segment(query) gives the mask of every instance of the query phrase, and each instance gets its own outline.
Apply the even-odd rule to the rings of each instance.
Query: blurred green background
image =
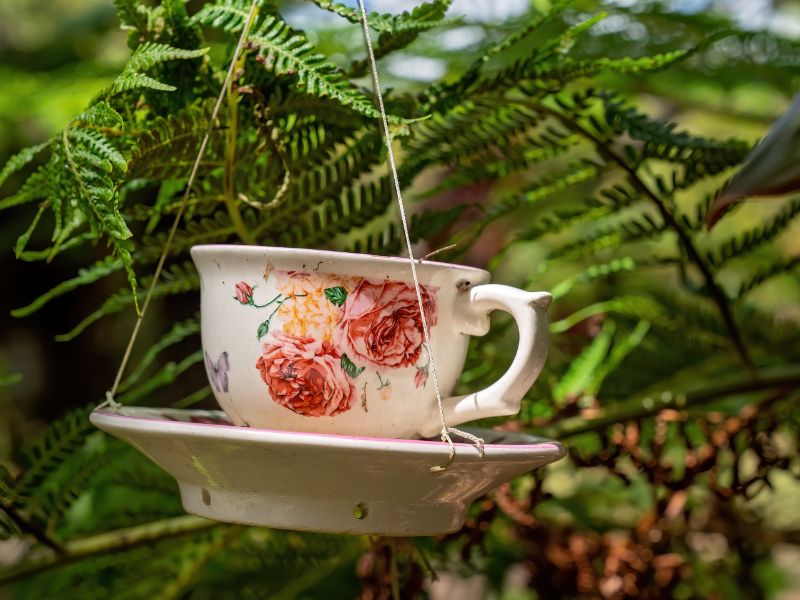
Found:
[[[634,98],[638,106],[652,115],[674,121],[693,132],[722,138],[735,137],[751,142],[758,140],[800,87],[800,59],[795,42],[800,38],[800,2],[791,0],[676,0],[658,5],[669,9],[646,27],[648,10],[658,3],[642,0],[620,0],[606,4],[590,0],[575,2],[587,15],[605,7],[614,14],[595,28],[580,53],[625,57],[685,47],[724,25],[752,31],[750,39],[725,39],[697,60],[666,71],[639,77],[605,76],[605,84]],[[15,440],[35,437],[47,422],[74,407],[100,400],[110,385],[133,319],[106,319],[70,343],[56,343],[52,337],[78,321],[121,283],[112,279],[51,304],[29,319],[12,319],[10,310],[25,304],[86,264],[85,255],[64,255],[53,263],[19,263],[13,255],[14,240],[30,221],[29,212],[5,211],[0,216],[0,272],[4,284],[0,296],[0,377],[21,373],[20,384],[0,388],[0,463],[12,453]],[[110,0],[1,0],[0,5],[0,165],[20,148],[40,142],[59,131],[104,86],[114,79],[129,53]],[[423,35],[411,47],[386,63],[385,83],[402,89],[419,87],[469,63],[477,46],[500,29],[512,29],[538,0],[457,1],[451,12],[466,15],[463,25],[450,30]],[[305,3],[283,2],[285,18],[315,36],[321,50],[345,64],[362,45],[359,31]],[[772,311],[777,320],[800,321],[800,282],[797,277],[785,277],[758,292],[758,303]],[[800,561],[798,546],[776,547],[775,558],[782,574],[765,569],[764,589],[783,588],[781,599],[800,598]],[[778,481],[779,495],[754,502],[781,527],[799,528],[800,489],[796,481]],[[519,281],[537,254],[536,248],[515,252],[513,260],[492,263],[498,280]],[[490,262],[505,236],[502,225],[490,230],[464,260],[484,266]],[[800,233],[796,222],[793,230],[780,238],[775,250],[795,257],[800,251]],[[757,222],[774,209],[768,203],[747,206],[736,215],[735,222]],[[370,9],[393,13],[414,6],[414,2],[383,0],[367,4]],[[578,485],[568,474],[553,472],[551,485],[568,491]],[[158,330],[169,311],[152,313],[150,328]],[[185,394],[196,388],[203,373],[183,382]],[[697,541],[713,557],[715,537]],[[557,307],[556,319],[578,309],[578,305]],[[190,12],[203,2],[190,0]],[[211,50],[221,56],[222,42]],[[759,37],[761,30],[777,36]]]

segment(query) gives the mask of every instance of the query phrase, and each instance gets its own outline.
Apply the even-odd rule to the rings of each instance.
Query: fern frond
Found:
[[[639,111],[624,100],[609,94],[601,94],[604,110],[605,120],[615,133],[620,134],[624,133],[634,139],[645,143],[641,151],[643,157],[690,164],[700,161],[704,162],[716,172],[741,162],[750,149],[749,145],[741,141],[733,139],[722,141],[696,136],[683,131],[676,131],[677,125],[656,120]]]
[[[0,211],[46,198],[47,169],[44,167],[40,167],[29,176],[16,193],[0,200]]]
[[[581,162],[567,165],[558,173],[548,174],[514,194],[507,196],[487,209],[484,221],[489,222],[504,217],[525,206],[531,205],[575,185],[595,179],[598,174],[597,168],[593,165]]]
[[[167,117],[159,117],[153,121],[152,125],[137,136],[128,164],[128,176],[131,178],[142,177],[157,179],[173,178],[184,175],[188,176],[190,164],[179,169],[175,167],[175,161],[188,161],[195,157],[200,141],[207,130],[211,112],[211,103],[207,101],[187,108]],[[214,132],[209,143],[209,155],[214,150],[220,137]]]
[[[131,72],[133,73],[124,73],[117,77],[111,86],[102,92],[103,97],[109,97],[120,93],[144,88],[159,91],[164,91],[171,92],[177,89],[175,86],[163,83],[143,73]]]
[[[432,0],[434,1],[420,3],[409,13],[404,13],[395,17],[391,28],[380,33],[374,45],[374,55],[377,60],[391,53],[406,47],[416,40],[423,32],[461,22],[461,18],[445,18],[445,14],[452,3],[452,0]],[[363,76],[367,71],[369,64],[366,58],[352,63],[347,74],[351,79]]]
[[[135,0],[114,0],[114,4],[116,8],[118,17],[121,22],[121,28],[142,35],[148,31],[148,8]]]
[[[177,89],[175,86],[161,82],[144,73],[157,65],[176,60],[185,60],[199,58],[208,52],[209,48],[195,49],[186,49],[176,48],[166,44],[146,41],[136,48],[122,72],[109,87],[99,93],[98,97],[103,98],[113,96],[120,93],[137,89],[146,88],[158,91],[173,91]]]
[[[734,258],[750,253],[754,250],[772,240],[793,224],[793,219],[800,214],[800,199],[794,199],[788,204],[776,215],[767,222],[755,228],[742,233],[735,234],[727,240],[718,245],[716,249],[706,252],[705,258],[711,265],[718,268]]]
[[[269,15],[254,29],[249,38],[249,45],[258,51],[258,60],[263,63],[267,70],[279,77],[291,76],[296,79],[296,86],[299,90],[314,96],[331,98],[365,116],[374,119],[380,116],[371,101],[361,92],[345,79],[337,67],[322,55],[314,53],[314,47],[303,34],[294,31],[277,15]],[[393,122],[398,123],[398,118],[391,118]]]
[[[383,14],[372,12],[368,13],[368,23],[371,28],[381,33],[387,33],[413,31],[417,29],[424,28],[429,21],[431,14],[444,14],[451,4],[453,0],[435,0],[431,2],[424,2],[414,8],[411,12],[405,11],[399,15]],[[346,19],[354,24],[361,24],[361,17],[359,11],[355,8],[330,0],[308,0],[326,10]]]
[[[422,213],[413,214],[409,220],[409,233],[412,243],[416,243],[421,240],[429,239],[438,235],[455,222],[469,207],[465,203],[443,211],[426,211]],[[405,239],[401,230],[394,222],[390,223],[376,232],[370,232],[357,238],[348,247],[348,251],[380,255],[396,255],[402,252],[405,245]]]
[[[519,240],[531,241],[546,235],[556,233],[583,222],[599,219],[623,208],[630,206],[639,200],[641,196],[627,180],[601,189],[595,196],[586,199],[576,206],[555,208],[536,221],[534,225],[521,231],[518,235]]]
[[[177,232],[170,247],[170,255],[178,256],[196,244],[206,244],[223,242],[235,234],[235,229],[231,223],[229,214],[224,210],[218,210],[209,217],[194,219],[186,222],[186,226]],[[136,262],[145,264],[156,262],[159,258],[166,242],[167,232],[160,232],[156,234],[143,236],[137,248],[135,255]]]
[[[654,238],[669,230],[668,225],[645,213],[637,216],[622,220],[614,225],[601,228],[581,239],[554,250],[549,255],[549,260],[587,256],[605,249],[618,248],[625,244]]]
[[[324,200],[337,198],[343,190],[357,181],[383,160],[383,143],[378,133],[365,133],[358,138],[336,148],[335,155],[330,161],[310,170],[306,170],[293,184],[283,205],[272,212],[265,231],[270,232],[282,231],[284,223],[293,219],[310,209],[317,206]]]
[[[158,284],[153,288],[152,299],[194,290],[199,288],[199,279],[195,268],[190,262],[174,264],[165,269]],[[106,316],[117,313],[137,303],[139,299],[144,299],[144,291],[135,293],[127,289],[118,292],[106,299],[101,306],[86,317],[69,332],[55,336],[56,341],[68,341],[73,339],[93,323]],[[145,290],[149,284],[149,279],[142,279]]]
[[[741,298],[753,290],[776,277],[791,273],[800,267],[800,255],[789,259],[776,262],[762,269],[741,283],[735,298]]]
[[[95,453],[82,458],[75,467],[70,470],[56,489],[48,491],[41,495],[37,496],[35,503],[29,510],[35,520],[42,524],[47,534],[52,535],[55,530],[61,523],[66,513],[77,500],[90,489],[90,485],[99,472],[105,465],[102,456]]]
[[[197,364],[202,364],[204,358],[202,350],[199,350],[190,354],[179,362],[168,362],[163,365],[159,371],[139,385],[135,387],[131,387],[128,391],[120,395],[118,399],[122,404],[134,404],[143,400],[150,396],[157,390],[173,383],[178,377]]]
[[[570,362],[569,368],[553,390],[553,397],[557,402],[562,404],[567,400],[581,395],[591,384],[597,371],[605,361],[612,343],[616,329],[616,323],[612,320],[606,320],[599,334],[592,339],[591,343],[584,348],[579,355]]]
[[[78,451],[84,445],[87,435],[93,431],[93,427],[89,421],[88,416],[93,406],[69,412],[66,416],[50,425],[42,439],[26,453],[25,467],[22,473],[16,480],[10,493],[14,504],[18,506],[24,506],[26,500],[39,489],[43,481],[52,475]]]
[[[159,64],[176,60],[185,60],[198,58],[204,56],[209,50],[209,48],[194,49],[183,49],[173,47],[167,44],[150,42],[144,42],[133,52],[126,65],[124,71],[133,72],[143,72],[148,70]]]
[[[598,367],[594,373],[589,385],[584,389],[585,394],[592,397],[597,395],[606,379],[617,370],[625,358],[632,352],[641,345],[650,329],[651,325],[649,321],[645,320],[640,320],[632,331],[620,339],[616,339],[610,352],[604,361]]]
[[[35,313],[52,300],[65,294],[79,287],[91,284],[120,270],[123,265],[120,259],[112,256],[108,256],[89,267],[80,269],[77,276],[62,282],[38,297],[30,304],[10,311],[13,317],[24,317]]]
[[[635,270],[638,265],[637,261],[630,257],[615,259],[606,263],[592,265],[585,270],[564,280],[551,288],[550,292],[555,300],[565,296],[577,286],[581,284],[593,281],[597,279],[623,272],[629,272]]]
[[[420,161],[420,153],[428,162],[441,161],[459,163],[463,158],[479,152],[487,153],[492,146],[505,147],[516,137],[536,126],[541,121],[541,115],[528,106],[512,103],[498,105],[494,103],[469,101],[455,106],[445,113],[434,113],[431,118],[419,123],[413,130],[412,137],[408,145],[413,160]]]
[[[169,332],[149,348],[136,367],[120,385],[118,389],[121,394],[129,389],[139,381],[147,369],[156,359],[163,350],[180,342],[190,336],[200,333],[200,325],[199,316],[184,321],[176,323]]]
[[[338,199],[329,199],[313,210],[305,217],[294,222],[286,224],[281,232],[276,232],[267,237],[264,243],[292,247],[325,246],[338,235],[348,233],[356,228],[365,226],[374,219],[384,214],[392,200],[392,186],[387,177],[382,177],[378,182],[362,183],[358,182],[342,192]]]
[[[22,150],[7,160],[0,173],[0,187],[7,180],[9,176],[25,167],[28,164],[43,150],[50,146],[51,141],[26,148]]]

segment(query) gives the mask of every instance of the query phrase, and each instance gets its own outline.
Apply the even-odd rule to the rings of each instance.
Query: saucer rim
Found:
[[[232,424],[215,424],[177,421],[138,414],[122,414],[108,406],[93,410],[89,420],[96,426],[107,431],[101,424],[115,431],[124,431],[132,433],[171,434],[188,435],[210,439],[278,443],[287,443],[303,445],[333,445],[343,449],[356,449],[374,451],[395,451],[418,454],[446,454],[449,448],[445,442],[432,440],[401,439],[289,431],[237,426]],[[558,460],[567,454],[567,448],[560,442],[523,433],[512,432],[532,439],[531,443],[485,444],[484,449],[487,455],[512,454],[528,454],[532,452],[553,456],[553,460]],[[135,406],[123,406],[123,410],[130,412],[160,410],[182,413],[208,414],[215,413],[224,415],[223,411]],[[468,453],[462,456],[480,460],[472,443],[454,442],[456,448]],[[474,431],[492,431],[487,429],[470,428]]]

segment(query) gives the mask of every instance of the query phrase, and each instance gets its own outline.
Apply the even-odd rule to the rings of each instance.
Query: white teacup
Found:
[[[392,438],[429,437],[440,433],[441,424],[409,261],[404,259],[317,250],[227,245],[193,246],[191,253],[201,277],[201,335],[207,370],[217,401],[235,424],[269,429]],[[526,292],[509,286],[489,284],[490,274],[482,269],[425,261],[417,265],[446,421],[451,426],[475,419],[518,413],[521,399],[541,372],[548,348],[547,308],[553,298],[546,292]],[[519,347],[509,370],[496,382],[484,390],[464,396],[450,397],[465,362],[469,335],[485,335],[490,327],[489,312],[498,309],[512,313],[519,331]]]

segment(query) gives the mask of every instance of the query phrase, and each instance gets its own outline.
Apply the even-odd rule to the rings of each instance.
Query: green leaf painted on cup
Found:
[[[342,368],[347,374],[350,377],[354,379],[356,378],[364,371],[365,367],[357,367],[350,359],[346,354],[342,354],[340,363]]]
[[[328,288],[327,287],[324,291],[326,298],[335,305],[339,306],[343,305],[346,300],[348,294],[345,288],[339,286]]]
[[[260,341],[269,331],[270,319],[267,320],[260,324],[257,331],[257,339]]]

